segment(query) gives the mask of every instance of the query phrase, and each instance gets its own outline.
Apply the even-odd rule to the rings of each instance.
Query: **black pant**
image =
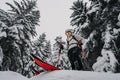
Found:
[[[72,69],[75,70],[82,70],[83,68],[83,66],[81,60],[81,48],[77,47],[75,47],[71,48],[68,52],[68,57],[70,61]]]

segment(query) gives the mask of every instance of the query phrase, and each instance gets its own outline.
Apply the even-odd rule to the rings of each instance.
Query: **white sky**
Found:
[[[39,35],[40,33],[45,32],[47,34],[47,38],[53,42],[56,36],[60,36],[59,35],[63,37],[64,40],[66,38],[64,33],[65,29],[69,28],[73,28],[70,26],[70,18],[69,18],[72,12],[70,9],[71,6],[73,2],[74,1],[76,0],[38,0],[38,6],[40,10],[40,16],[41,14],[40,23],[40,27],[37,27],[37,31]]]
[[[40,11],[41,18],[40,19],[40,27],[37,26],[36,28],[38,35],[44,32],[47,34],[47,39],[51,40],[51,42],[53,42],[56,36],[62,36],[64,40],[66,38],[64,33],[65,29],[69,28],[73,28],[70,25],[70,21],[71,19],[69,18],[72,12],[70,9],[72,5],[73,1],[77,1],[75,0],[38,0],[38,7]],[[9,8],[5,3],[6,2],[12,2],[13,4],[13,0],[0,0],[0,8],[6,10]]]

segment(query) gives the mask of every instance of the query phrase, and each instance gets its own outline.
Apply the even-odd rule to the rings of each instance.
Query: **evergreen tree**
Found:
[[[38,57],[43,61],[47,63],[49,63],[49,62],[51,55],[51,45],[50,41],[47,41],[46,39],[46,35],[44,32],[43,35],[42,33],[36,41],[33,41],[33,45],[31,46],[33,46],[33,50],[32,54],[36,55]],[[40,72],[43,70],[44,70],[44,69],[37,65],[33,64],[34,69]]]
[[[39,10],[37,10],[36,3],[36,1],[32,0],[23,0],[19,2],[15,1],[14,2],[15,5],[9,4],[11,3],[5,3],[11,7],[11,11],[10,9],[9,12],[5,12],[4,10],[0,10],[0,22],[4,25],[0,26],[2,30],[1,30],[0,34],[2,31],[2,35],[5,35],[1,38],[0,39],[0,45],[2,49],[4,56],[2,65],[1,70],[10,70],[18,72],[28,77],[32,76],[31,75],[31,70],[30,65],[28,66],[30,59],[29,54],[30,56],[30,50],[32,50],[31,41],[30,39],[32,35],[34,38],[35,34],[36,36],[35,25],[38,25],[39,19]]]
[[[118,72],[118,69],[116,69],[120,66],[118,65],[119,59],[119,52],[120,47],[117,45],[119,42],[119,33],[120,35],[119,28],[120,28],[119,26],[118,17],[120,8],[119,1],[117,0],[91,0],[89,1],[90,5],[86,5],[88,4],[83,1],[85,0],[77,0],[79,1],[75,1],[72,8],[73,12],[72,17],[71,15],[72,20],[71,23],[75,22],[79,23],[76,27],[75,29],[76,33],[85,38],[86,40],[85,45],[84,43],[83,47],[87,53],[88,57],[87,58],[89,63],[92,68],[93,65],[93,69],[96,71],[101,71],[110,72],[108,71],[114,72]],[[83,15],[84,13],[84,18],[81,16],[75,19],[75,17],[79,15]],[[81,19],[85,19],[82,21],[77,21]],[[80,14],[79,10],[83,11]],[[84,9],[82,6],[79,5],[84,5]],[[78,14],[76,13],[79,12]],[[99,56],[101,57],[98,57]]]

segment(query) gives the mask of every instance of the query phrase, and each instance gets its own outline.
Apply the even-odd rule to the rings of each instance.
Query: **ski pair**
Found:
[[[34,60],[35,64],[36,64],[41,67],[48,71],[60,70],[60,69],[54,66],[43,61],[33,54],[30,55],[32,56],[30,56],[33,62]]]

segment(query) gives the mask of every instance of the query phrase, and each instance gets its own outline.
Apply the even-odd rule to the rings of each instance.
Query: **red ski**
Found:
[[[40,59],[34,55],[32,54],[31,53],[31,57],[34,62],[39,66],[47,70],[52,71],[56,70],[60,70],[60,69],[50,64],[44,62]]]

